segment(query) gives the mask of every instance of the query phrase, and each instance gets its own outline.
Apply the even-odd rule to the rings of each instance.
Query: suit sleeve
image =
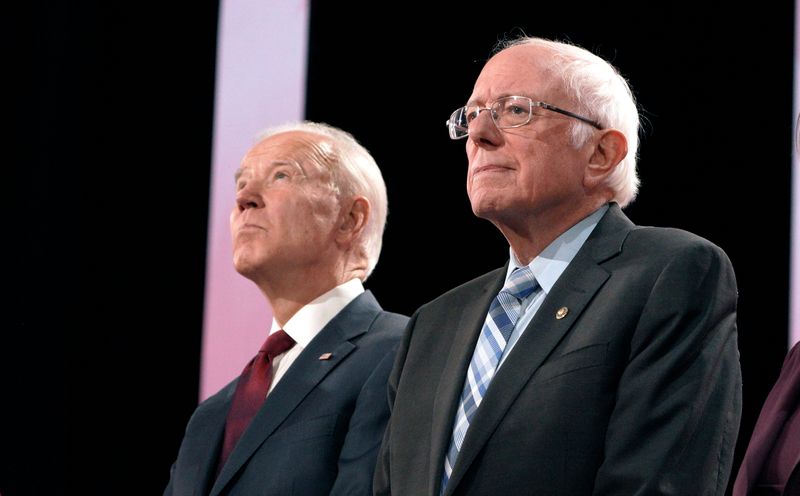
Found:
[[[653,286],[631,341],[629,358],[620,380],[615,404],[606,434],[604,460],[597,474],[594,487],[594,495],[723,495],[727,486],[741,414],[741,379],[736,328],[736,281],[730,262],[722,250],[711,244],[698,244],[681,251],[666,265]]]
[[[391,494],[390,460],[391,456],[391,419],[386,426],[375,469],[373,485],[373,494],[376,496],[387,496]],[[393,367],[388,381],[388,401],[384,401],[390,414],[392,410],[400,378],[408,351],[411,337],[411,332],[417,319],[417,312],[411,318],[407,325],[399,351],[397,352]],[[384,388],[384,395],[387,394],[386,388]]]
[[[341,450],[338,462],[338,474],[330,493],[332,495],[346,496],[359,495],[371,495],[374,470],[382,436],[388,420],[390,411],[385,398],[387,381],[395,356],[397,348],[396,343],[380,361],[361,389],[349,424],[348,431]]]

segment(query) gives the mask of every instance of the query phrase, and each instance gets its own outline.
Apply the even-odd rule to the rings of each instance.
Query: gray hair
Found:
[[[628,144],[628,153],[608,178],[606,183],[614,192],[614,200],[622,207],[628,205],[637,195],[639,184],[636,167],[638,148],[639,116],[635,100],[627,82],[609,62],[576,45],[533,37],[523,37],[501,43],[496,52],[518,45],[530,45],[544,48],[555,54],[550,68],[554,76],[561,80],[568,95],[575,100],[580,108],[572,110],[588,116],[600,123],[603,127],[617,129],[625,136]],[[576,120],[572,128],[572,144],[577,147],[585,143],[592,131],[586,123]]]
[[[379,259],[388,210],[388,201],[386,187],[380,170],[372,155],[350,133],[327,124],[307,121],[285,124],[267,129],[258,135],[258,141],[278,134],[295,131],[321,136],[330,140],[332,148],[325,158],[325,164],[319,164],[327,167],[331,172],[334,190],[341,196],[359,195],[366,198],[370,206],[370,213],[360,241],[368,262],[365,279],[371,274]]]

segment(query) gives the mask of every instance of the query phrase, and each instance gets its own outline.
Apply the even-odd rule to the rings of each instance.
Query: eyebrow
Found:
[[[286,159],[272,160],[267,166],[268,170],[279,166],[287,165],[298,169],[305,177],[307,174],[303,168],[300,163],[294,160]],[[234,179],[237,183],[245,171],[249,167],[239,167],[234,174]]]
[[[500,94],[493,99],[492,102],[493,103],[502,98],[514,96],[524,97],[529,98],[534,101],[538,101],[534,98],[521,93],[516,93],[510,92],[512,93],[504,93]],[[478,106],[475,100],[469,100],[464,106]],[[486,100],[482,103],[486,104]]]

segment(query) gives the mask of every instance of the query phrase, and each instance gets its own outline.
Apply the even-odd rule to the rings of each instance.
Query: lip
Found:
[[[238,232],[242,232],[251,231],[255,230],[266,231],[263,227],[253,224],[246,223],[239,227],[240,228],[236,231]]]
[[[472,174],[475,175],[486,172],[501,172],[510,170],[514,170],[510,167],[494,164],[486,164],[478,166],[473,169]]]

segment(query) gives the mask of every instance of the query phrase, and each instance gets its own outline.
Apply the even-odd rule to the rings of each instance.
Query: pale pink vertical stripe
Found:
[[[242,157],[254,142],[255,135],[266,127],[303,118],[304,107],[308,19],[308,0],[221,0],[220,5],[215,113],[204,324],[200,389],[200,400],[212,395],[239,373],[250,358],[255,354],[266,337],[271,321],[271,311],[265,299],[253,284],[235,272],[231,259],[231,242],[227,219],[234,204],[234,174]]]
[[[792,175],[793,179],[792,198],[791,266],[790,301],[790,318],[789,347],[800,340],[800,160],[798,156],[798,142],[799,130],[793,127],[793,149],[792,153],[793,161]],[[797,120],[800,112],[800,6],[796,1],[794,65],[794,126],[797,126]]]

